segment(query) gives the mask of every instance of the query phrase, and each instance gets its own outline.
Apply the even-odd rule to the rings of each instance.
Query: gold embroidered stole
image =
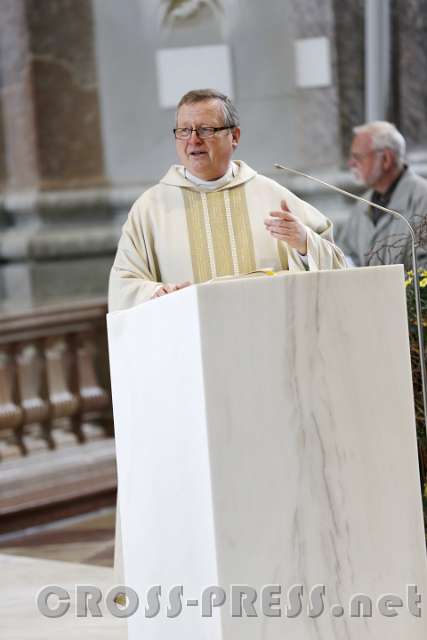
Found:
[[[289,263],[288,254],[283,241],[278,240],[277,242],[277,246],[279,257],[280,262],[282,270],[289,270]]]
[[[183,193],[191,253],[194,282],[199,283],[219,276],[246,274],[256,269],[254,243],[249,218],[244,185],[232,189],[206,193],[183,189]]]

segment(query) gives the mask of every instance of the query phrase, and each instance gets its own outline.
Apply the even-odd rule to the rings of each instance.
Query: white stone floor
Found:
[[[112,569],[101,567],[9,555],[0,555],[0,640],[127,640],[126,621],[114,617],[108,613],[104,604],[100,605],[104,615],[102,618],[76,618],[74,593],[77,584],[96,585],[105,595],[115,583]],[[36,602],[37,593],[46,585],[58,585],[70,592],[71,606],[69,611],[64,617],[56,619],[45,618],[39,611]]]

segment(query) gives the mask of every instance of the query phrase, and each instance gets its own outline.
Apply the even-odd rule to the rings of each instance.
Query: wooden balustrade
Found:
[[[35,439],[47,450],[58,448],[60,432],[68,432],[77,443],[87,442],[88,436],[83,426],[89,422],[102,428],[106,436],[112,435],[111,401],[109,393],[108,362],[105,318],[106,312],[105,298],[83,302],[72,302],[61,305],[51,305],[25,312],[0,314],[0,443],[4,445],[16,445],[21,455],[26,455],[30,452],[29,442]]]

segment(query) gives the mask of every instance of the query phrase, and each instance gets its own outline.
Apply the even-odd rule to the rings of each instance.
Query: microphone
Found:
[[[318,178],[302,172],[298,170],[290,168],[275,162],[274,167],[296,175],[304,177],[341,194],[374,207],[390,214],[403,220],[409,229],[411,237],[415,244],[415,233],[413,228],[405,217],[401,213],[372,202],[360,196],[359,196],[328,183]]]
[[[423,407],[426,436],[427,438],[427,379],[424,348],[423,327],[421,307],[420,291],[416,253],[416,239],[414,229],[405,216],[396,211],[372,202],[363,197],[354,194],[301,171],[286,166],[275,162],[274,167],[292,174],[300,176],[317,183],[331,190],[380,210],[404,221],[409,231],[411,239],[411,246],[413,273],[414,275],[413,279],[416,307],[417,329],[422,383],[423,399]]]

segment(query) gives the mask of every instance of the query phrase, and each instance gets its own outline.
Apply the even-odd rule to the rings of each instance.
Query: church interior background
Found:
[[[241,114],[242,139],[236,156],[287,186],[328,215],[338,229],[349,214],[349,202],[300,178],[289,178],[272,167],[277,161],[309,172],[336,185],[355,190],[345,164],[353,127],[369,119],[387,119],[395,122],[407,139],[410,163],[416,171],[427,178],[427,0],[163,0],[0,0],[0,553],[10,571],[16,571],[9,558],[42,559],[111,567],[113,562],[116,477],[105,324],[107,282],[121,227],[132,202],[164,174],[175,158],[172,131],[176,100],[188,89],[214,85],[232,95]]]

